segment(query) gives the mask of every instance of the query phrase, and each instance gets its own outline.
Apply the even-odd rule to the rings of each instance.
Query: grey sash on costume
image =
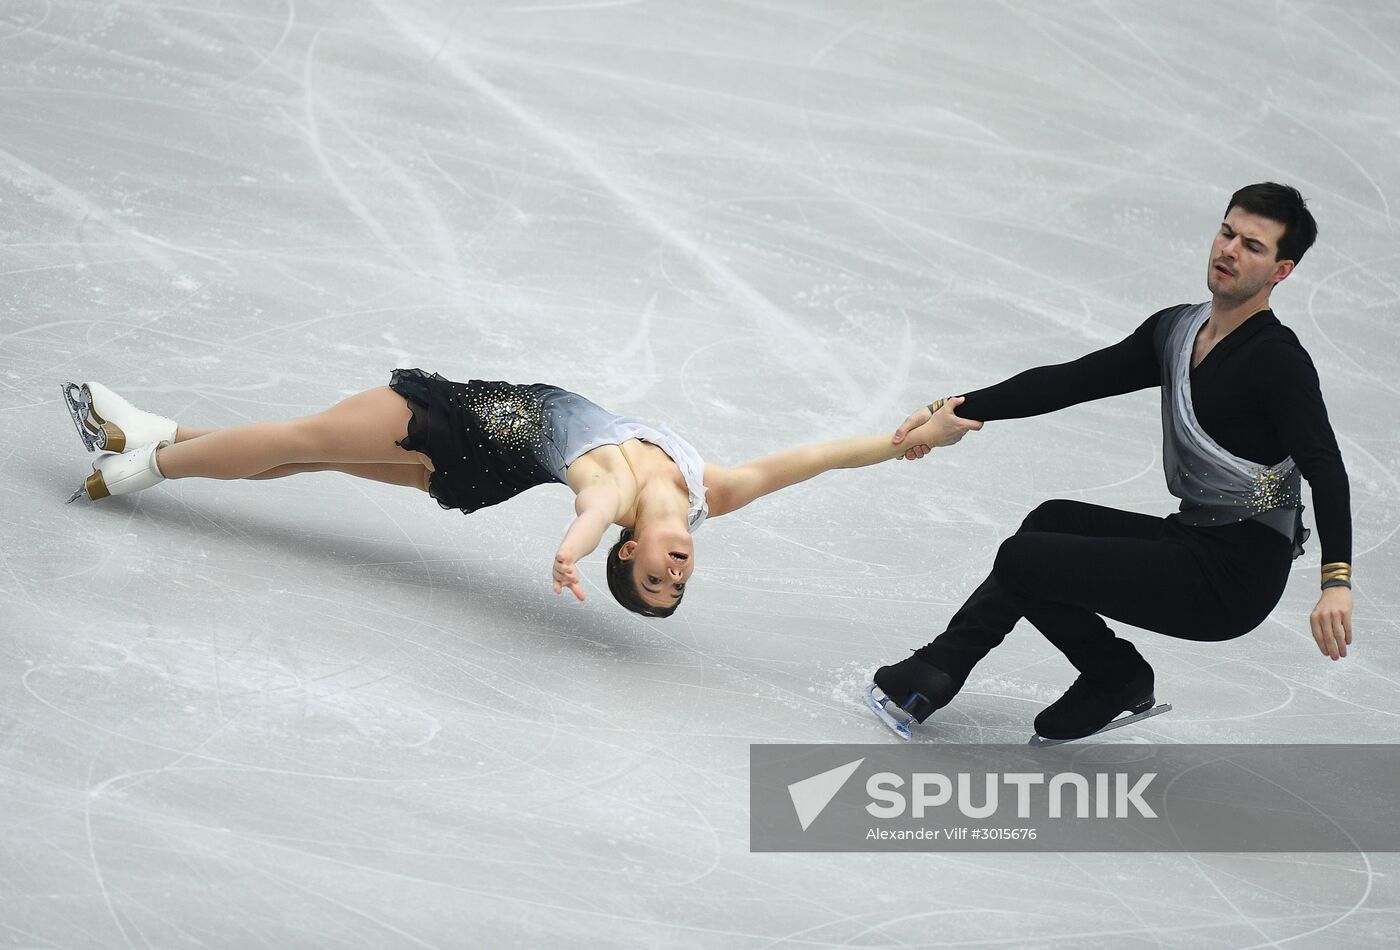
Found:
[[[1171,324],[1158,330],[1166,334],[1159,351],[1162,379],[1163,463],[1169,491],[1181,500],[1179,522],[1195,526],[1225,525],[1253,519],[1274,529],[1294,542],[1294,558],[1303,553],[1302,544],[1311,533],[1302,527],[1301,477],[1291,456],[1272,467],[1237,457],[1220,446],[1203,430],[1194,413],[1190,382],[1191,363],[1197,334],[1210,316],[1211,305],[1208,301],[1162,317]]]

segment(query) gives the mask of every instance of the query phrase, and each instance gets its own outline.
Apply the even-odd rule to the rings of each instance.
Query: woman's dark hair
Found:
[[[647,617],[662,618],[671,616],[680,604],[680,600],[668,607],[656,607],[643,600],[638,591],[634,576],[634,562],[622,559],[619,555],[620,548],[635,535],[631,528],[623,528],[617,542],[609,549],[606,560],[606,578],[610,592],[619,604],[630,611]]]
[[[1306,201],[1296,188],[1272,182],[1265,182],[1246,186],[1235,193],[1227,206],[1226,215],[1235,207],[1280,223],[1286,228],[1279,241],[1275,260],[1300,262],[1305,252],[1312,246],[1317,236],[1316,222],[1306,206]]]

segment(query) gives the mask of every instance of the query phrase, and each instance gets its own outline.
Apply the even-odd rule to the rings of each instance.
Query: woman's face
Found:
[[[693,540],[687,532],[669,535],[663,531],[642,535],[626,543],[619,549],[618,556],[623,560],[632,562],[633,577],[640,597],[652,607],[673,607],[684,592],[686,584],[695,567]]]

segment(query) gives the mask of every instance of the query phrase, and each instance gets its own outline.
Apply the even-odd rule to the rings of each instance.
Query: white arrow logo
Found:
[[[788,790],[804,833],[822,812],[864,760],[863,758],[788,785]]]

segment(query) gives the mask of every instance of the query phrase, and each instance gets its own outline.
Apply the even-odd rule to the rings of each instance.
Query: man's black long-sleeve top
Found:
[[[1351,561],[1352,534],[1348,477],[1329,421],[1313,362],[1292,331],[1280,323],[1270,309],[1255,314],[1216,343],[1200,365],[1190,371],[1193,410],[1206,433],[1231,454],[1265,465],[1274,465],[1290,455],[1311,486],[1324,563]],[[1070,362],[1030,369],[995,385],[966,394],[965,402],[956,410],[960,417],[982,421],[1030,417],[1092,400],[1161,385],[1161,368],[1152,342],[1156,325],[1173,307],[1152,315],[1123,341]]]

